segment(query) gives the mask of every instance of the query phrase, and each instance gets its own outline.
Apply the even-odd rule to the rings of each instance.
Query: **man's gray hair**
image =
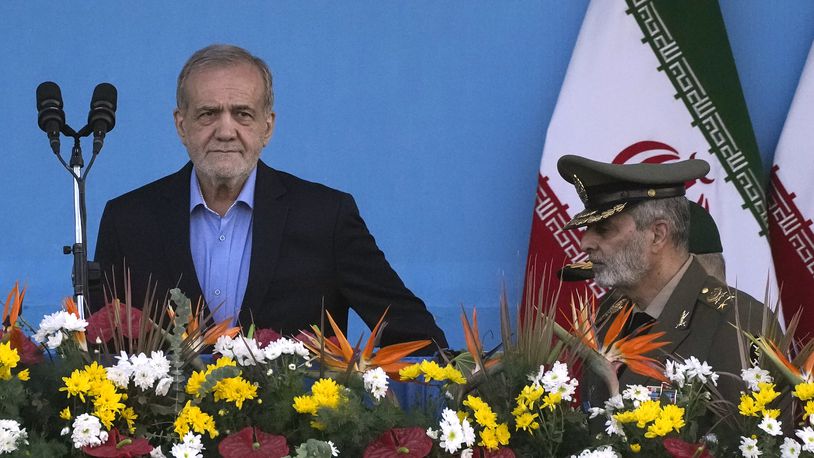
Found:
[[[635,223],[637,230],[643,230],[659,219],[663,220],[667,223],[673,245],[687,252],[689,243],[689,228],[690,218],[689,201],[683,196],[644,201],[638,204],[628,211]]]
[[[273,107],[274,97],[272,82],[272,75],[267,64],[260,58],[253,55],[244,49],[234,45],[214,44],[197,51],[187,60],[178,77],[176,95],[178,109],[183,109],[187,107],[188,102],[185,85],[191,74],[204,68],[225,67],[241,63],[247,63],[256,67],[263,77],[265,88],[264,98],[266,111],[270,113]]]

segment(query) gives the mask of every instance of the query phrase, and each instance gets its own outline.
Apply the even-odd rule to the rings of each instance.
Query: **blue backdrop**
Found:
[[[29,286],[25,316],[36,325],[41,315],[57,309],[60,299],[70,294],[71,257],[60,254],[62,246],[73,242],[72,183],[57,162],[36,122],[35,87],[48,79],[61,85],[69,124],[78,128],[85,122],[93,86],[107,80],[119,88],[117,122],[91,174],[88,186],[88,229],[91,254],[104,201],[180,168],[188,160],[172,126],[176,75],[186,58],[195,50],[214,42],[235,43],[266,59],[275,74],[277,132],[262,157],[273,166],[352,193],[378,243],[408,286],[426,301],[455,346],[463,345],[457,317],[461,306],[479,306],[483,329],[497,329],[497,303],[504,281],[513,304],[520,297],[536,179],[544,136],[587,4],[583,1],[426,1],[282,2],[272,1],[147,1],[133,2],[88,2],[7,1],[0,3],[0,101],[0,124],[7,132],[0,148],[5,163],[0,200],[3,215],[0,242],[0,292],[6,291],[18,278]],[[814,33],[814,1],[722,0],[721,5],[763,157],[770,160]],[[495,333],[485,337],[487,347],[498,340]]]

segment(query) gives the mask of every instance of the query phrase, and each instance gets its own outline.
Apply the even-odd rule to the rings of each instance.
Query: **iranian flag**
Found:
[[[814,47],[812,47],[778,143],[770,176],[769,203],[769,224],[772,250],[775,262],[785,317],[790,317],[801,307],[810,306],[814,289],[814,234],[811,227],[814,210],[814,184],[811,165],[814,118]],[[798,337],[814,335],[814,308],[804,308],[797,332]]]
[[[719,7],[716,1],[593,0],[588,7],[547,134],[543,152],[536,195],[528,263],[538,273],[549,265],[554,272],[565,263],[586,260],[579,248],[579,232],[559,230],[583,206],[574,188],[558,175],[555,164],[564,154],[574,154],[605,162],[621,163],[664,163],[693,158],[705,159],[712,166],[709,175],[688,184],[687,197],[708,209],[720,227],[729,283],[763,301],[768,283],[775,284],[769,243],[764,173]],[[561,305],[567,304],[573,291],[584,292],[585,284],[563,284]],[[594,283],[588,286],[599,298],[606,292]]]

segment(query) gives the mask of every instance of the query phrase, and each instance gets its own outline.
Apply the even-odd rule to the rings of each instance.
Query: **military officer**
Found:
[[[709,172],[709,163],[695,159],[669,164],[607,164],[568,154],[558,161],[558,171],[563,178],[574,185],[585,207],[563,229],[586,227],[580,247],[588,255],[595,281],[602,286],[614,289],[600,306],[597,323],[609,323],[624,305],[634,303],[634,313],[626,326],[626,333],[645,323],[654,323],[647,332],[665,332],[661,340],[669,342],[655,357],[661,360],[694,356],[709,363],[715,371],[739,374],[745,362],[738,345],[738,331],[732,326],[738,314],[741,328],[755,334],[761,329],[764,307],[760,302],[709,274],[689,249],[690,204],[685,195],[685,182],[700,178]],[[582,398],[586,407],[601,407],[609,396],[607,388],[598,378],[585,374],[582,384]],[[717,384],[723,398],[736,404],[742,387],[734,378],[722,376]],[[620,388],[632,384],[658,387],[661,383],[623,368],[619,372]]]

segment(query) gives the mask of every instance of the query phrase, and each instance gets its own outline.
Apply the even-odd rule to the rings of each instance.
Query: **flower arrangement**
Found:
[[[6,301],[0,347],[0,456],[202,457],[496,457],[533,456],[556,457],[799,457],[814,456],[814,344],[803,345],[792,359],[788,343],[771,334],[747,337],[763,356],[739,374],[743,394],[729,412],[715,389],[720,376],[706,363],[690,356],[683,360],[668,360],[662,368],[651,353],[665,344],[658,334],[621,335],[622,321],[611,321],[608,333],[599,338],[594,303],[576,298],[568,330],[555,322],[552,305],[541,306],[513,326],[505,297],[501,303],[502,351],[484,350],[479,335],[477,310],[460,314],[467,347],[462,353],[440,353],[436,359],[405,361],[407,355],[430,344],[427,340],[377,348],[385,315],[362,345],[352,345],[328,313],[325,318],[334,336],[330,337],[317,325],[298,336],[281,336],[269,330],[229,328],[226,322],[207,327],[208,318],[179,291],[173,290],[164,304],[147,304],[140,311],[115,301],[84,321],[69,299],[58,312],[45,316],[35,330],[20,318],[25,290],[15,285]],[[589,370],[597,372],[614,394],[602,407],[583,411],[579,403],[579,372]],[[663,381],[662,387],[614,386],[615,369],[620,364]],[[420,406],[400,405],[393,388],[401,384],[418,384],[435,393]]]

